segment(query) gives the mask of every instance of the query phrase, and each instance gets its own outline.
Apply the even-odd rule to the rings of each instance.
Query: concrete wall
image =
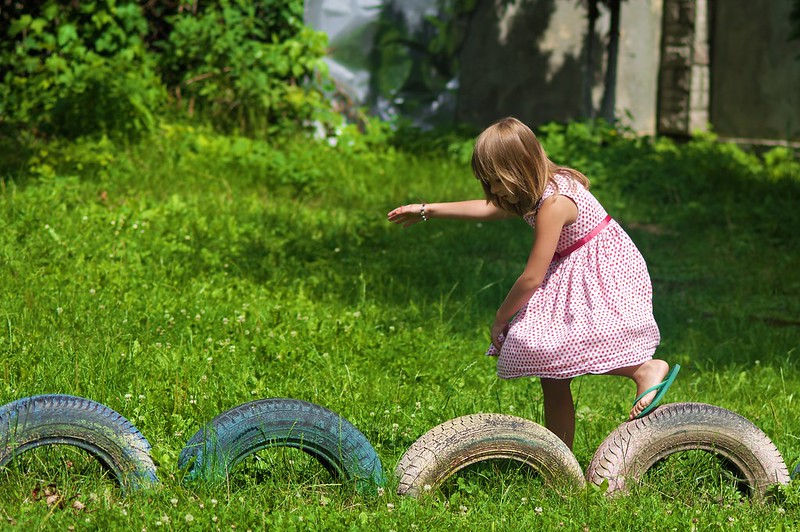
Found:
[[[789,16],[793,0],[627,0],[622,3],[615,114],[637,133],[687,134],[710,127],[722,137],[800,142],[800,41],[789,41]],[[465,41],[460,52],[460,76],[454,120],[483,127],[506,115],[515,115],[533,127],[552,121],[563,122],[587,117],[599,109],[602,96],[604,55],[609,23],[608,12],[602,12],[593,37],[596,69],[587,73],[585,57],[587,14],[584,2],[577,0],[477,0],[476,10],[469,19]],[[307,0],[307,18],[317,27],[325,27],[332,37],[332,54],[364,55],[349,61],[336,57],[348,77],[341,75],[340,84],[349,87],[362,105],[371,72],[360,66],[371,48],[360,40],[374,20],[381,0]],[[688,75],[681,77],[670,76],[673,56],[685,58]],[[676,44],[676,30],[686,30],[691,39]],[[671,27],[684,21],[686,13],[691,13],[691,28]],[[437,0],[414,0],[414,6],[434,6]],[[363,44],[345,47],[343,41]],[[585,102],[590,94],[592,109]],[[348,32],[338,31],[344,23]]]
[[[711,6],[711,120],[714,131],[722,137],[800,141],[800,41],[787,41],[790,33],[789,15],[793,0],[714,0]]]
[[[555,120],[564,121],[581,117],[582,57],[582,35],[585,28],[585,17],[572,0],[520,0],[503,9],[495,0],[479,0],[467,31],[467,37],[461,52],[461,71],[456,120],[483,127],[504,116],[512,115],[533,126]]]
[[[591,113],[583,103],[584,83],[590,84],[594,110],[599,108],[603,90],[603,72],[599,68],[592,72],[586,72],[584,36],[587,28],[587,13],[582,4],[573,0],[518,0],[505,8],[495,0],[479,0],[461,54],[461,75],[456,120],[483,127],[503,116],[513,115],[533,126],[552,121],[565,121],[588,117]],[[616,111],[624,123],[640,133],[652,134],[655,130],[662,0],[630,0],[622,4]],[[597,67],[605,65],[605,45],[609,22],[608,14],[603,12],[597,23],[594,47]]]
[[[655,133],[658,90],[658,72],[660,60],[661,25],[663,4],[662,0],[630,0],[622,3],[619,63],[616,108],[616,115],[638,133],[651,134]]]

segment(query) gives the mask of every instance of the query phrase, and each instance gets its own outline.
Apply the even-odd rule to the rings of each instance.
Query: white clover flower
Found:
[[[194,521],[194,516],[191,514],[187,513],[184,518],[186,522],[186,523],[190,523]]]

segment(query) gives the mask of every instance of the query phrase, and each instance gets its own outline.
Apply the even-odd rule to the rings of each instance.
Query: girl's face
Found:
[[[490,179],[488,183],[492,194],[493,194],[503,201],[511,204],[515,204],[519,202],[519,198],[517,194],[506,186],[506,184],[497,179]]]

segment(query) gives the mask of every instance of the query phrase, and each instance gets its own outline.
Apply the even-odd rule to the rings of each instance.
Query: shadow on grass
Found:
[[[754,173],[751,160],[737,152],[706,142],[661,154],[647,144],[625,144],[623,149],[606,146],[605,160],[640,159],[648,164],[631,167],[623,180],[601,180],[595,192],[607,208],[626,227],[648,261],[653,280],[655,313],[662,331],[662,352],[694,350],[690,358],[719,364],[779,361],[792,347],[791,335],[799,325],[790,315],[800,309],[790,294],[800,286],[800,275],[793,266],[800,257],[798,236],[800,181],[787,178],[770,181]],[[458,332],[458,320],[466,320],[469,328],[489,321],[523,267],[533,238],[530,228],[521,221],[474,223],[437,220],[403,229],[386,222],[384,213],[376,210],[374,219],[364,218],[357,223],[326,226],[320,239],[302,227],[294,227],[278,250],[263,240],[250,242],[237,257],[243,275],[259,282],[272,278],[268,264],[289,265],[294,279],[285,280],[312,288],[316,296],[353,308],[365,302],[405,309],[411,303],[435,308],[442,317],[460,313],[452,323]],[[710,354],[707,344],[736,343],[737,337],[743,344]],[[286,223],[274,216],[259,222],[268,225]],[[765,349],[753,345],[759,336]],[[699,345],[689,337],[704,336]]]

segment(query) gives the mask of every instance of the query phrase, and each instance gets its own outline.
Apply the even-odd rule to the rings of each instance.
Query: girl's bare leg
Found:
[[[571,379],[548,379],[542,378],[541,383],[543,391],[545,420],[546,427],[557,436],[572,450],[575,430],[575,413],[573,400],[570,387]]]
[[[627,377],[631,379],[636,383],[637,389],[636,395],[637,397],[649,388],[663,381],[669,370],[669,366],[665,361],[657,359],[653,359],[644,363],[638,365],[615,369],[605,373],[608,375],[615,375]],[[651,403],[657,392],[653,391],[641,399],[632,407],[629,418],[632,419]]]

